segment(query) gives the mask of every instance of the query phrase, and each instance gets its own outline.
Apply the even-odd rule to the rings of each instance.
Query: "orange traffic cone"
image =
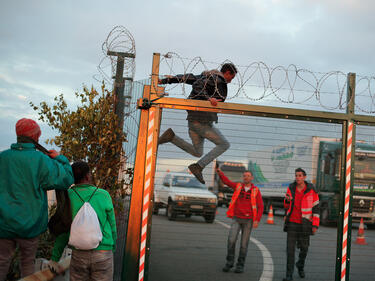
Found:
[[[267,224],[274,224],[273,211],[272,205],[270,205],[269,212],[267,220]]]
[[[364,227],[363,218],[361,218],[361,219],[358,231],[357,238],[355,243],[358,244],[363,245],[367,245],[366,240],[365,242]]]

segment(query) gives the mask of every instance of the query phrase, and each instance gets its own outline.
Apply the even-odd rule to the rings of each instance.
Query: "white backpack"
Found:
[[[86,203],[73,187],[72,188],[73,190],[84,203],[76,215],[72,223],[70,231],[70,236],[68,244],[78,249],[85,250],[89,250],[97,248],[102,240],[102,234],[99,221],[97,215],[95,211],[89,202],[98,188],[97,187]]]

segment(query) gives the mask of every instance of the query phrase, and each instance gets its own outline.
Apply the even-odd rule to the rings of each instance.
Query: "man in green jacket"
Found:
[[[22,118],[16,124],[17,143],[12,144],[10,149],[0,152],[0,273],[0,281],[5,280],[9,267],[11,259],[18,243],[20,251],[21,276],[23,277],[34,273],[34,262],[38,244],[38,236],[42,233],[46,231],[48,220],[48,207],[46,190],[55,189],[68,189],[73,182],[73,174],[68,159],[54,150],[50,150],[48,155],[36,150],[34,142],[38,142],[41,132],[40,128],[36,122],[30,119]]]
[[[103,189],[99,189],[91,184],[91,176],[88,163],[81,161],[72,164],[75,185],[68,191],[71,204],[73,221],[84,202],[89,202],[96,213],[98,218],[102,234],[102,240],[97,248],[90,250],[81,250],[73,248],[70,266],[70,281],[81,280],[113,281],[113,252],[115,248],[117,237],[116,222],[112,200],[108,192]],[[51,260],[49,266],[52,271],[59,273],[61,270],[57,264],[69,240],[69,233],[64,233],[57,237],[53,250]]]

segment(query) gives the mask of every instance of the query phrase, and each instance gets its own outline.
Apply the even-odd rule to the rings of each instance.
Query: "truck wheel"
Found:
[[[169,220],[175,220],[176,216],[176,214],[173,210],[173,205],[170,203],[168,203],[166,211],[167,216]]]
[[[330,224],[329,219],[329,214],[328,207],[326,205],[322,205],[324,206],[321,206],[320,211],[320,221],[321,225],[328,226]]]
[[[153,214],[158,215],[159,211],[159,208],[155,206],[154,206],[153,210]]]
[[[224,204],[220,202],[219,204],[218,202],[218,207],[222,207],[223,205]]]
[[[207,223],[213,223],[215,219],[215,214],[208,214],[210,215],[205,215],[204,218],[206,222]]]
[[[193,215],[189,214],[185,214],[186,219],[187,218],[189,218]]]
[[[263,199],[264,207],[263,213],[266,214],[268,214],[269,204],[268,205],[268,200],[267,199]]]

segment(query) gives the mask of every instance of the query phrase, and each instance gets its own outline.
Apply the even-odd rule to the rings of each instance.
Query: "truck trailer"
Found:
[[[313,136],[299,141],[289,142],[285,145],[273,146],[266,150],[253,152],[248,152],[248,168],[254,173],[254,182],[260,189],[263,197],[266,213],[270,205],[275,209],[283,209],[283,202],[286,191],[289,184],[294,181],[294,172],[296,168],[300,167],[306,171],[307,175],[307,180],[313,183],[319,195],[320,203],[320,219],[322,224],[326,225],[337,222],[339,214],[340,186],[340,180],[342,176],[341,165],[341,156],[342,144],[341,139],[317,137]],[[357,142],[355,146],[354,176],[353,191],[352,218],[353,222],[359,222],[362,217],[364,222],[369,225],[375,225],[375,211],[374,207],[375,195],[375,145],[361,142]]]

